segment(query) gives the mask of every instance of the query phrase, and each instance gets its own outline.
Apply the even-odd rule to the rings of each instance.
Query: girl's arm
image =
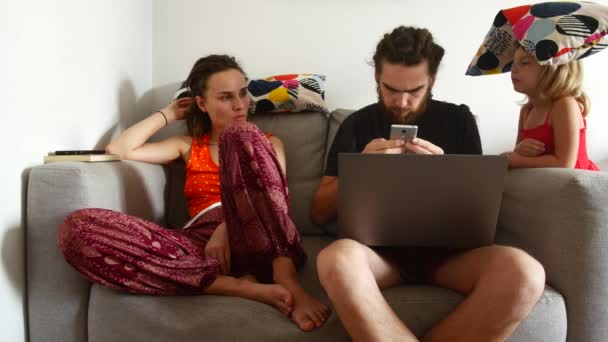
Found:
[[[567,97],[558,100],[555,102],[552,113],[552,123],[555,149],[553,154],[548,154],[536,157],[526,157],[516,153],[512,153],[508,156],[509,160],[509,165],[514,168],[553,167],[559,167],[572,168],[576,165],[581,125],[581,111],[579,105],[573,97]]]
[[[185,112],[192,100],[188,98],[182,98],[170,104],[161,110],[166,115],[167,122],[164,116],[159,112],[154,113],[126,130],[106,147],[107,152],[113,154],[118,154],[123,159],[139,161],[158,164],[164,164],[173,161],[186,153],[189,146],[188,138],[183,136],[178,136],[169,138],[160,142],[145,143],[150,137],[171,122],[178,120],[183,119]]]

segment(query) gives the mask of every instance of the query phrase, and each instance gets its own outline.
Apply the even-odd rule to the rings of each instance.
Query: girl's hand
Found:
[[[212,235],[206,246],[204,250],[204,254],[206,258],[215,258],[220,262],[222,274],[228,274],[230,271],[230,249],[227,229],[226,228],[225,222],[222,222],[216,229]]]
[[[162,110],[166,115],[169,122],[177,120],[184,120],[193,101],[192,97],[184,97],[172,102],[162,109]]]
[[[523,156],[530,157],[535,157],[540,155],[545,152],[545,144],[540,141],[531,138],[527,138],[518,143],[514,151],[515,152]]]

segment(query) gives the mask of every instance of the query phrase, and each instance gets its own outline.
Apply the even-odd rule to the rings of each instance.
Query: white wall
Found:
[[[0,208],[0,239],[1,243],[0,284],[0,328],[2,341],[25,341],[23,230],[22,212],[24,196],[22,188],[29,167],[41,164],[44,152],[57,149],[88,149],[104,145],[114,129],[114,125],[137,110],[139,95],[151,87],[152,61],[152,1],[90,0],[85,1],[71,0],[39,1],[25,0],[21,1],[3,1],[0,5],[0,74],[2,114],[0,142],[5,154],[0,171],[2,194]]]
[[[384,33],[399,25],[415,25],[429,28],[439,43],[447,50],[435,90],[436,98],[458,103],[467,103],[478,118],[485,153],[499,153],[511,148],[515,139],[519,108],[517,104],[523,97],[513,91],[508,75],[477,77],[463,76],[466,68],[490,27],[498,9],[524,4],[531,1],[491,1],[465,0],[456,2],[435,0],[324,0],[294,1],[274,0],[252,1],[156,0],[155,15],[154,86],[162,86],[184,79],[197,58],[210,53],[227,53],[237,56],[250,77],[268,76],[272,74],[307,72],[323,73],[328,75],[326,97],[330,109],[342,107],[356,109],[376,100],[372,68],[368,65],[378,41]],[[608,99],[602,93],[605,82],[605,66],[608,61],[608,51],[585,60],[587,88],[593,107],[589,120],[589,151],[592,159],[608,159],[608,140],[601,135],[608,127]]]

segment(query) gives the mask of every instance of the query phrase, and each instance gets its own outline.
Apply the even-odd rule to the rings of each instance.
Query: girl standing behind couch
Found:
[[[586,144],[586,122],[585,118],[589,111],[589,99],[582,90],[583,69],[579,61],[575,61],[557,66],[541,66],[535,58],[520,46],[515,53],[511,70],[511,77],[515,91],[527,95],[528,101],[521,107],[516,146],[514,151],[505,153],[511,168],[555,167],[573,168],[591,170],[598,170],[597,166],[588,158]]]
[[[69,215],[60,229],[59,245],[67,261],[90,280],[112,288],[140,294],[169,295],[209,294],[237,296],[269,304],[294,321],[301,330],[308,331],[321,326],[330,314],[329,308],[308,294],[300,285],[296,268],[302,266],[306,259],[299,234],[288,212],[289,199],[285,174],[285,156],[282,143],[278,138],[265,135],[254,125],[246,121],[249,99],[244,73],[233,57],[212,55],[197,60],[186,82],[195,98],[179,99],[126,130],[106,148],[109,153],[119,154],[124,159],[160,164],[182,159],[186,164],[185,193],[192,218],[185,229],[166,229],[148,221],[105,209],[81,209]],[[146,142],[152,135],[170,123],[187,119],[188,135],[172,137],[160,142]]]

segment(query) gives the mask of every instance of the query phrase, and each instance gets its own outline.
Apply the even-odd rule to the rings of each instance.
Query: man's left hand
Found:
[[[414,138],[411,142],[406,142],[405,149],[411,153],[420,154],[429,154],[440,155],[444,154],[443,149],[435,145],[430,142],[420,138]]]

